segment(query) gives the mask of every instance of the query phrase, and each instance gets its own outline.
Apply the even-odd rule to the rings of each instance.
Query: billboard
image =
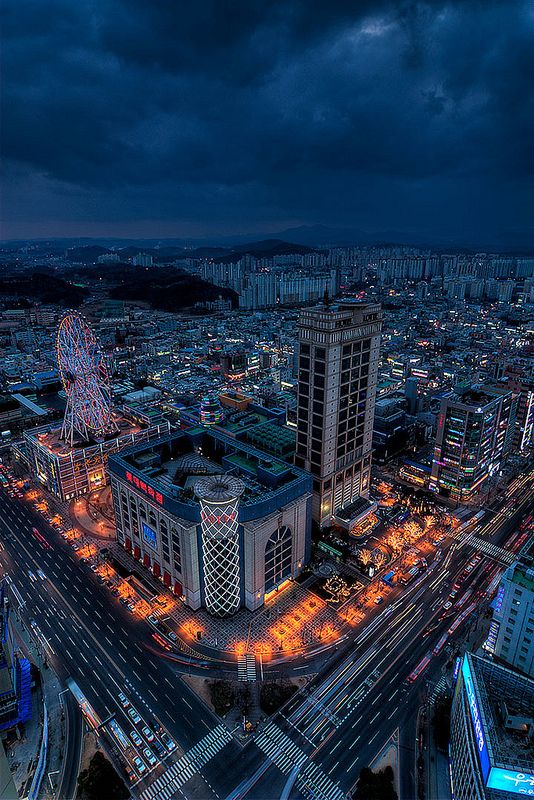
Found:
[[[157,549],[157,539],[155,531],[145,523],[142,524],[143,534],[143,540],[147,545],[153,549]]]
[[[486,784],[490,770],[490,763],[488,751],[480,713],[474,687],[473,680],[467,657],[465,655],[462,665],[462,675],[467,696],[470,713],[473,726],[474,735],[477,746],[479,761],[482,775],[484,783]]]
[[[491,767],[489,778],[486,784],[488,788],[499,790],[518,795],[534,797],[534,773],[526,773],[494,767]]]

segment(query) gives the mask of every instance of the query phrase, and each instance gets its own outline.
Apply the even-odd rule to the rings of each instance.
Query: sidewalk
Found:
[[[39,668],[41,679],[41,688],[32,695],[32,720],[27,724],[25,741],[18,743],[7,752],[10,763],[19,762],[19,766],[14,774],[15,782],[20,793],[24,784],[26,794],[29,789],[38,758],[43,728],[43,699],[46,704],[48,716],[48,756],[39,797],[56,800],[56,796],[54,791],[62,764],[63,753],[65,746],[65,733],[64,716],[60,694],[63,688],[59,679],[51,667],[45,665],[39,649],[30,636],[26,625],[14,614],[16,621],[12,623],[18,645],[26,657]]]

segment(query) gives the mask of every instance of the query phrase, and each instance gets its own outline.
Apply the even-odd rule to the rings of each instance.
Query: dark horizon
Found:
[[[109,2],[103,6],[54,0],[44,14],[38,2],[24,8],[10,1],[4,6],[3,45],[3,239],[96,238],[217,240],[230,236],[271,238],[288,229],[319,225],[357,232],[380,239],[393,231],[395,241],[478,248],[529,249],[534,241],[532,181],[534,127],[529,76],[534,72],[533,13],[525,1],[405,3],[369,0],[354,7],[341,1],[309,5],[302,2],[216,4],[204,2],[186,9],[167,4]]]

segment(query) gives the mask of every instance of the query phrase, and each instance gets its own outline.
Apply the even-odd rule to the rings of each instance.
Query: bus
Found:
[[[77,684],[73,679],[69,678],[67,681],[67,685],[74,696],[84,717],[91,727],[94,729],[99,728],[101,721],[98,715],[89,702]]]
[[[394,569],[390,571],[382,578],[383,582],[389,585],[393,585],[393,580],[395,573]]]
[[[410,674],[406,680],[407,684],[411,684],[425,671],[431,660],[432,655],[431,653],[427,653]]]
[[[446,643],[448,638],[448,633],[444,633],[433,648],[432,653],[435,656],[439,654],[442,650]]]
[[[457,629],[470,615],[476,608],[477,604],[473,602],[460,614],[452,624],[448,630],[448,634],[452,635]]]
[[[115,739],[116,739],[123,751],[128,751],[131,747],[131,742],[126,736],[124,732],[115,719],[110,719],[108,725]]]
[[[459,610],[460,609],[462,608],[473,593],[473,589],[468,589],[455,604],[455,608]]]

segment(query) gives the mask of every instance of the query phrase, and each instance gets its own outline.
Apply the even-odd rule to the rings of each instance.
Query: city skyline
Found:
[[[6,0],[1,8],[1,153],[4,165],[0,217],[0,800],[511,800],[534,793],[534,26],[531,0],[80,0]]]

